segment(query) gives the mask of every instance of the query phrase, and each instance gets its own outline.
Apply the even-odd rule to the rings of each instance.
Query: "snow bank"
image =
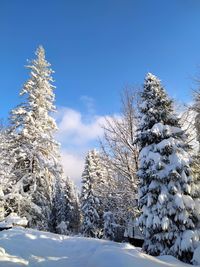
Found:
[[[19,257],[10,255],[6,253],[4,249],[0,247],[0,266],[8,267],[15,266],[19,266],[17,265],[21,266],[25,265],[26,266],[28,265],[28,261],[25,260]]]
[[[198,263],[200,266],[200,245],[199,245],[194,252],[193,259],[193,263],[197,265]]]
[[[140,250],[128,244],[122,244],[109,241],[77,237],[70,237],[28,229],[21,228],[17,227],[9,230],[0,232],[0,258],[0,267],[22,266],[59,267],[112,267],[110,266],[119,267],[182,267],[191,266],[183,263],[170,256],[164,256],[157,258],[141,253]]]
[[[6,217],[4,221],[0,222],[0,228],[9,228],[15,226],[21,226],[26,227],[28,223],[27,219],[24,216],[23,218],[19,217],[16,213],[12,213]]]

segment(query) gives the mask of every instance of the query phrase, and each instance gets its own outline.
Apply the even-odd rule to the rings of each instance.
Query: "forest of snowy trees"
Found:
[[[45,58],[45,49],[40,46],[36,52],[36,57],[27,67],[30,71],[30,77],[25,83],[20,93],[23,101],[9,113],[9,125],[0,127],[0,220],[4,221],[9,216],[18,216],[27,220],[27,227],[67,235],[75,235],[79,234],[87,237],[107,239],[120,242],[126,241],[139,235],[144,240],[143,251],[151,255],[172,255],[185,262],[192,263],[193,254],[200,244],[200,149],[198,144],[200,140],[200,85],[194,93],[193,105],[185,109],[181,114],[176,114],[175,102],[170,99],[160,81],[157,77],[150,73],[146,75],[143,86],[140,90],[124,90],[121,99],[122,109],[119,117],[109,117],[103,126],[104,135],[99,142],[99,148],[88,151],[82,176],[82,185],[80,194],[70,178],[65,175],[61,163],[60,146],[54,137],[58,128],[52,114],[57,110],[54,105],[55,97],[51,66]],[[194,123],[190,118],[190,114],[194,115]],[[196,146],[193,145],[194,138]]]

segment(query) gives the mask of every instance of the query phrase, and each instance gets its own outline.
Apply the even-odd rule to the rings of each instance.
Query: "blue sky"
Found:
[[[175,97],[179,100],[186,101],[190,98],[193,76],[197,73],[200,62],[200,0],[170,0],[166,1],[154,0],[55,0],[28,0],[0,0],[0,48],[1,92],[0,104],[2,117],[5,117],[11,107],[15,106],[19,101],[17,95],[23,83],[27,78],[27,72],[24,68],[27,59],[33,58],[36,47],[41,43],[46,49],[47,57],[52,64],[52,68],[56,71],[55,75],[57,90],[57,105],[68,106],[82,110],[84,107],[80,97],[84,95],[94,98],[97,114],[116,113],[119,109],[119,92],[126,86],[141,84],[146,72],[152,72],[161,78],[171,96]]]
[[[46,48],[47,59],[52,63],[52,67],[55,71],[56,88],[56,104],[64,110],[63,118],[70,114],[77,118],[77,127],[85,127],[83,120],[85,115],[93,113],[93,120],[86,125],[94,126],[101,116],[108,114],[118,113],[120,109],[119,96],[122,89],[127,86],[133,86],[142,84],[145,74],[151,72],[160,77],[170,95],[179,101],[190,102],[193,84],[192,78],[199,72],[200,58],[200,0],[194,0],[76,0],[16,0],[0,0],[0,60],[1,78],[0,117],[6,118],[10,109],[20,103],[18,93],[28,76],[27,71],[24,67],[26,60],[34,58],[34,52],[38,45],[42,44]],[[89,132],[86,126],[84,131]]]

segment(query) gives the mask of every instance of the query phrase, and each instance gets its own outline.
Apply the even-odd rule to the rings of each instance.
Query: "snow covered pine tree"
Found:
[[[194,95],[194,103],[192,109],[193,107],[193,109],[196,113],[195,122],[195,126],[197,133],[197,139],[200,144],[200,85]]]
[[[101,238],[103,234],[103,206],[98,196],[99,188],[102,182],[102,171],[101,167],[99,154],[96,150],[92,150],[87,153],[85,164],[85,168],[82,177],[82,181],[81,204],[81,209],[83,218],[82,227],[82,232],[85,236],[90,237]]]
[[[12,208],[10,207],[9,206],[9,202],[7,198],[7,194],[12,186],[11,176],[12,176],[11,170],[14,164],[15,164],[13,159],[10,155],[9,146],[9,130],[5,128],[6,129],[1,128],[3,129],[0,129],[0,211],[1,209],[0,216],[0,220],[8,215],[8,214],[12,212]]]
[[[105,211],[103,217],[104,221],[104,236],[102,236],[106,239],[110,240],[114,240],[115,236],[115,225],[116,225],[114,216],[112,212],[110,211],[106,212]]]
[[[16,109],[12,110],[10,119],[12,127],[11,139],[9,148],[11,158],[15,159],[15,164],[11,172],[15,175],[12,178],[12,187],[10,190],[9,195],[12,200],[10,203],[11,206],[15,204],[15,200],[18,201],[20,196],[21,209],[13,210],[20,216],[25,216],[28,220],[28,226],[34,228],[45,230],[50,230],[52,205],[54,195],[55,179],[59,177],[62,173],[62,169],[59,163],[58,143],[54,140],[53,135],[57,128],[55,121],[49,114],[55,110],[53,103],[55,97],[53,91],[55,87],[51,84],[53,81],[51,75],[53,71],[50,68],[50,64],[46,61],[44,48],[40,46],[36,52],[36,57],[27,68],[31,70],[30,74],[30,78],[25,84],[20,94],[22,96],[26,96],[24,103],[20,104]],[[12,196],[18,197],[13,199]]]
[[[63,178],[58,180],[56,184],[56,189],[55,200],[54,198],[55,203],[54,207],[56,216],[55,217],[55,223],[56,233],[63,234],[78,234],[80,226],[80,206],[79,199],[77,193],[77,191],[73,182],[67,177],[68,178],[63,177]]]
[[[199,89],[195,92],[194,97],[194,103],[192,108],[194,113],[195,113],[195,122],[194,124],[196,132],[196,138],[198,142],[198,150],[196,154],[194,155],[193,156],[193,162],[192,166],[194,182],[192,193],[193,196],[195,200],[195,208],[198,218],[197,228],[200,229],[200,163],[199,165],[200,159],[200,87],[197,88]]]
[[[139,164],[138,176],[140,181],[139,194],[139,204],[142,210],[139,220],[140,225],[143,229],[144,235],[144,244],[143,248],[148,254],[157,255],[170,254],[188,263],[192,258],[193,251],[196,243],[194,242],[196,236],[194,230],[195,226],[194,205],[194,201],[190,195],[192,182],[191,171],[189,165],[190,162],[188,152],[188,147],[185,142],[186,136],[180,127],[179,122],[173,111],[172,101],[167,96],[159,80],[153,75],[148,73],[145,79],[144,88],[141,94],[140,116],[140,123],[138,135],[138,141],[140,145]]]

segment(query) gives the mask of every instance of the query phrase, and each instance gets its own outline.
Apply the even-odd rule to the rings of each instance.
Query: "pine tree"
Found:
[[[9,204],[10,204],[10,200],[12,201],[15,196],[16,196],[18,200],[16,204],[19,204],[20,200],[20,199],[19,195],[15,195],[9,196],[8,195],[9,192],[12,187],[12,179],[11,179],[13,176],[11,170],[15,163],[14,159],[10,157],[9,142],[9,136],[10,130],[2,127],[0,131],[0,198],[2,215],[1,216],[2,218],[7,216],[9,213],[13,211]]]
[[[66,197],[67,206],[66,204],[67,210],[67,214],[69,214],[68,219],[68,228],[71,234],[78,234],[80,229],[80,225],[81,215],[79,198],[76,187],[72,180],[69,178],[67,178],[66,185]]]
[[[56,184],[55,205],[55,215],[56,213],[55,220],[56,218],[55,224],[56,232],[60,234],[76,234],[79,232],[80,222],[80,207],[79,200],[75,186],[68,176],[67,178],[63,177],[63,178],[58,180]]]
[[[83,235],[90,237],[101,238],[103,233],[103,206],[100,198],[99,197],[100,188],[103,181],[102,166],[100,162],[100,158],[98,153],[96,150],[92,150],[87,153],[85,164],[85,168],[82,177],[82,182],[81,205],[81,209],[83,218],[82,227],[82,231]]]
[[[198,150],[198,154],[194,155],[193,154],[192,169],[192,173],[193,179],[192,190],[191,194],[194,200],[195,204],[194,211],[195,209],[195,214],[196,218],[195,227],[197,230],[200,230],[200,168],[199,164],[200,160],[200,154]],[[200,238],[200,231],[199,233],[199,240]]]
[[[5,198],[4,193],[1,185],[0,187],[0,222],[4,220],[5,216]]]
[[[193,162],[192,167],[194,182],[192,190],[192,194],[195,200],[195,206],[196,214],[198,218],[198,220],[196,224],[196,226],[199,230],[200,226],[200,213],[199,209],[200,205],[200,168],[199,164],[200,160],[200,88],[197,88],[199,89],[195,92],[194,99],[194,103],[192,109],[194,113],[195,111],[195,122],[194,124],[196,132],[196,138],[198,142],[198,150],[196,154],[194,155],[193,156]]]
[[[142,214],[139,220],[140,225],[143,229],[144,233],[144,244],[143,249],[149,254],[154,255],[171,254],[186,262],[191,260],[194,247],[193,239],[194,239],[195,218],[194,213],[194,202],[191,196],[191,185],[193,181],[189,164],[188,145],[186,145],[186,137],[180,126],[178,118],[174,114],[172,102],[167,96],[159,80],[153,75],[149,73],[146,77],[142,94],[141,92],[140,119],[140,125],[138,135],[138,140],[140,145],[139,166],[138,176],[140,181],[139,192],[139,204],[142,210]]]
[[[64,182],[63,181],[63,177],[62,175],[62,179],[56,178],[55,185],[55,192],[53,200],[53,205],[52,216],[51,220],[52,220],[53,229],[56,233],[61,234],[68,234],[68,231],[67,226],[65,223],[65,218],[66,220],[65,213],[65,199],[63,187]]]
[[[193,109],[196,113],[195,122],[195,126],[197,133],[197,140],[200,144],[200,86],[196,92],[195,92],[194,96],[194,100]]]
[[[114,240],[115,236],[115,219],[114,214],[110,211],[106,212],[105,211],[103,217],[104,221],[104,236],[103,236],[105,239]]]
[[[30,69],[30,78],[24,85],[20,95],[24,97],[24,102],[11,112],[10,118],[12,129],[9,147],[10,153],[10,157],[16,161],[11,173],[15,174],[12,178],[12,187],[10,191],[10,195],[16,194],[20,195],[23,207],[14,211],[20,216],[26,216],[29,222],[29,227],[38,228],[43,230],[47,230],[51,228],[50,223],[52,204],[54,194],[55,178],[61,176],[62,169],[59,163],[59,145],[54,139],[53,135],[57,129],[55,122],[50,113],[55,111],[54,100],[54,87],[52,84],[53,80],[51,76],[53,72],[50,68],[50,64],[46,61],[44,48],[40,46],[36,52],[36,57],[27,68]],[[18,200],[15,196],[13,203]]]

